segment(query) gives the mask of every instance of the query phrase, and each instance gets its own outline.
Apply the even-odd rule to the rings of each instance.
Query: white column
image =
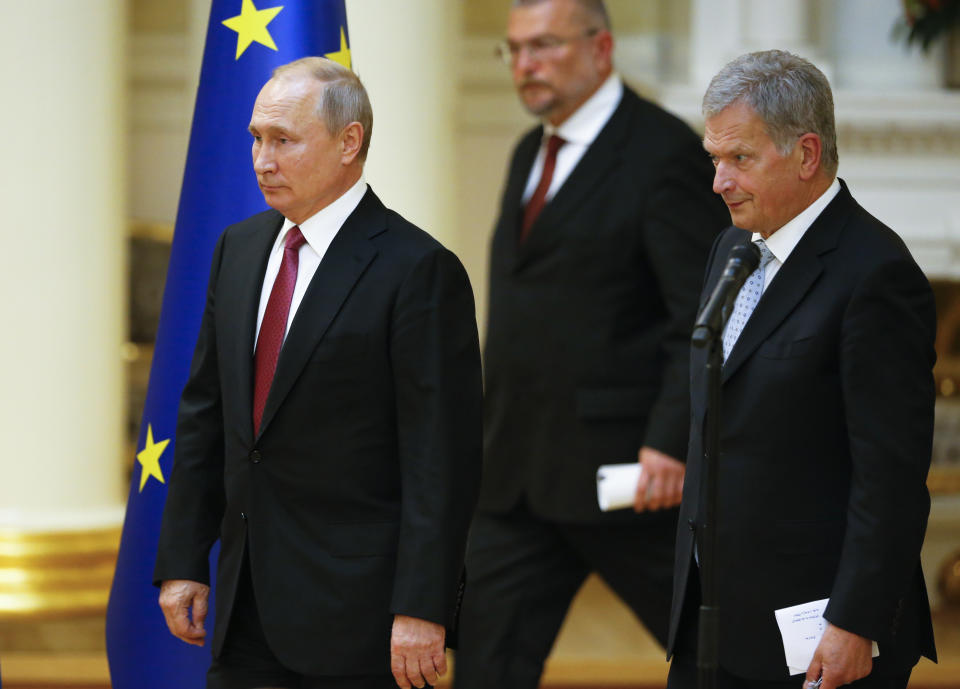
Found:
[[[6,133],[0,183],[5,218],[0,226],[4,259],[0,277],[0,368],[0,433],[5,451],[0,489],[0,570],[17,565],[14,543],[29,544],[32,539],[66,531],[94,531],[119,528],[123,516],[123,373],[120,351],[125,329],[125,251],[123,155],[125,142],[123,83],[125,13],[122,0],[0,2],[0,25],[7,27],[0,51],[4,72],[4,105],[0,110],[0,127]],[[11,576],[0,578],[0,614],[17,601],[10,597]]]
[[[702,94],[702,90],[725,63],[745,51],[742,43],[741,0],[692,0],[691,16],[692,20],[690,43],[690,77],[691,85]]]
[[[385,204],[435,236],[450,248],[456,250],[458,242],[454,153],[455,101],[459,72],[460,3],[447,0],[346,0],[354,69],[363,81],[370,95],[374,115],[373,136],[365,169],[367,181]]]
[[[89,0],[66,3],[59,0],[35,0],[0,5],[0,23],[8,27],[0,52],[5,69],[5,105],[0,111],[6,137],[0,187],[7,196],[2,227],[5,264],[0,276],[4,336],[0,337],[0,357],[4,370],[0,396],[0,432],[5,448],[4,476],[0,484],[0,527],[74,526],[99,521],[111,524],[122,513],[109,511],[122,503],[121,475],[123,404],[121,348],[124,337],[124,189],[121,172],[124,152],[123,39],[122,0]]]
[[[744,53],[770,49],[781,49],[796,53],[812,61],[830,77],[830,66],[823,64],[820,47],[812,36],[815,4],[807,0],[692,0],[691,55],[691,85],[703,89],[725,63]]]
[[[923,54],[917,45],[907,48],[903,39],[892,37],[892,29],[903,13],[901,0],[829,0],[826,13],[828,41],[833,52],[836,74],[835,86],[843,89],[888,91],[931,90],[940,88],[942,79],[942,42],[936,45],[929,55]]]
[[[811,24],[810,12],[812,5],[808,0],[742,0],[744,48],[751,50],[782,49],[807,55],[811,48],[809,37]]]

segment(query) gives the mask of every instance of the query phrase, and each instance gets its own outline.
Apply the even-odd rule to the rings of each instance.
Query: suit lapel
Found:
[[[368,239],[386,229],[386,209],[369,187],[358,207],[348,218],[331,243],[315,273],[299,306],[281,350],[274,378],[267,398],[261,423],[260,434],[266,428],[292,387],[313,351],[325,334],[350,293],[378,252]]]
[[[609,120],[554,196],[545,206],[533,225],[528,238],[518,250],[517,270],[534,258],[550,252],[563,241],[565,229],[570,227],[563,219],[580,205],[585,198],[589,198],[597,186],[604,183],[611,171],[621,164],[624,138],[629,134],[628,124],[631,119],[636,97],[625,87],[623,97]]]
[[[728,380],[734,373],[788,316],[805,296],[824,270],[820,256],[834,248],[853,202],[852,198],[844,185],[839,193],[808,229],[765,291],[739,337],[723,367],[722,381]]]
[[[506,187],[504,191],[497,234],[493,240],[500,245],[499,250],[509,257],[510,265],[515,265],[518,249],[518,243],[523,212],[523,194],[529,174],[539,149],[543,133],[543,127],[539,127],[527,135],[519,144],[513,157]]]

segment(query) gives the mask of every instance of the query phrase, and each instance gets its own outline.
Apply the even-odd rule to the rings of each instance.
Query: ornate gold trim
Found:
[[[65,617],[104,612],[106,606],[116,562],[121,530],[117,527],[107,529],[48,532],[27,532],[10,529],[0,529],[0,619]]]
[[[144,239],[160,242],[171,243],[174,231],[174,226],[169,223],[163,223],[153,222],[136,219],[129,220],[129,236],[133,238]]]

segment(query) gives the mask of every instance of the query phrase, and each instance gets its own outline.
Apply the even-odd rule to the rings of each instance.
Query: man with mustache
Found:
[[[661,642],[666,641],[674,533],[683,482],[688,423],[688,343],[709,246],[726,221],[723,206],[710,192],[711,169],[697,136],[681,121],[636,95],[612,69],[613,40],[607,13],[601,0],[514,0],[502,53],[524,106],[542,122],[519,142],[512,160],[492,243],[489,312],[485,358],[485,460],[480,507],[471,531],[456,669],[456,687],[536,687],[546,658],[573,596],[590,572],[598,572]],[[643,468],[634,511],[601,514],[596,501],[595,474],[600,464],[639,461]]]

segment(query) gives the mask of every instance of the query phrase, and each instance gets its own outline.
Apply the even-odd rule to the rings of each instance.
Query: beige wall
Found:
[[[128,0],[129,14],[129,27],[134,32],[187,32],[190,16],[190,6],[188,0],[165,0],[161,2],[154,0]]]
[[[608,10],[614,30],[619,33],[664,30],[674,32],[682,32],[689,23],[689,3],[681,1],[649,0],[608,0]],[[512,0],[464,0],[464,28],[467,35],[498,35],[504,32],[505,22]]]

